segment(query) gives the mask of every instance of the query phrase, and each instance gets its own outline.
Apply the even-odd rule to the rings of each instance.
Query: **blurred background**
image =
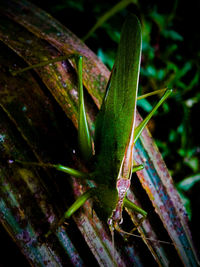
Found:
[[[199,79],[200,38],[199,23],[200,1],[192,0],[190,2],[177,0],[162,1],[148,0],[135,0],[131,1],[123,1],[123,3],[129,3],[126,7],[122,6],[118,12],[114,14],[108,13],[108,19],[93,33],[84,41],[101,59],[107,66],[111,70],[114,60],[117,46],[120,36],[121,28],[126,16],[130,12],[136,14],[139,18],[142,24],[143,36],[143,45],[140,80],[139,91],[139,95],[152,91],[168,87],[174,89],[174,93],[167,101],[149,124],[149,128],[161,152],[178,190],[183,200],[189,216],[192,233],[194,240],[198,247],[200,236],[200,232],[198,226],[200,223],[199,212],[200,200],[200,151],[199,132],[200,128],[199,124],[200,112],[199,104],[200,100]],[[46,1],[32,0],[33,3],[45,10],[58,20],[80,38],[84,38],[92,27],[98,22],[102,15],[109,11],[120,1],[95,0],[49,0],[47,6]],[[138,108],[143,117],[149,112],[160,96],[155,96],[138,102]]]

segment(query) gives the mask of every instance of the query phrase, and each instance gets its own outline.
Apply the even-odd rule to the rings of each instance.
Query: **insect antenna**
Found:
[[[137,234],[130,233],[121,229],[117,223],[115,226],[115,230],[122,234],[130,236],[132,236],[143,239],[143,237]],[[145,237],[145,239],[153,242],[157,242],[160,243],[174,246],[175,245],[171,242],[162,240],[156,239]]]
[[[115,249],[114,234],[114,228],[112,227],[110,227],[111,236],[112,244],[112,260],[114,264],[115,256]]]

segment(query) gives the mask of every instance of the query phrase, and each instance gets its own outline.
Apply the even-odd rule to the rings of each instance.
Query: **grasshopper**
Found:
[[[142,215],[143,219],[148,215],[145,211],[130,201],[126,196],[127,192],[130,187],[132,173],[142,169],[143,165],[133,166],[133,159],[134,145],[146,125],[160,105],[165,101],[167,97],[171,94],[172,90],[166,90],[163,96],[157,104],[139,126],[135,127],[136,107],[138,86],[140,67],[142,41],[141,26],[137,17],[133,15],[129,15],[124,23],[116,58],[106,90],[105,96],[100,110],[96,120],[94,138],[92,138],[88,125],[84,102],[84,95],[82,81],[82,55],[75,55],[78,75],[79,103],[78,136],[80,151],[84,160],[87,164],[89,172],[87,173],[61,165],[34,163],[28,163],[15,160],[18,162],[47,167],[52,167],[78,178],[93,180],[96,185],[80,196],[65,213],[60,222],[61,223],[68,218],[84,204],[89,198],[93,198],[99,205],[109,226],[111,231],[115,230],[123,232],[120,227],[122,220],[122,213],[123,207],[130,209]]]

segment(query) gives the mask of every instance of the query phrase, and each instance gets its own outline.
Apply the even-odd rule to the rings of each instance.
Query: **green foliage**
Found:
[[[190,219],[191,219],[192,213],[190,200],[188,196],[187,197],[187,192],[191,190],[197,183],[200,183],[200,175],[199,173],[190,177],[188,177],[179,182],[176,186],[183,201],[184,205],[185,206]]]

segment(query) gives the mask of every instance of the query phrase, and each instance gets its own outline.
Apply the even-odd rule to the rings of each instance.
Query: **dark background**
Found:
[[[85,43],[104,61],[104,63],[111,69],[113,63],[122,24],[129,11],[137,15],[141,21],[143,29],[143,49],[139,90],[140,94],[167,87],[174,89],[174,93],[168,101],[163,106],[151,122],[149,127],[161,152],[184,202],[189,215],[192,234],[198,248],[200,233],[198,227],[200,220],[198,213],[200,204],[200,177],[199,160],[200,156],[199,125],[200,110],[199,105],[200,100],[199,79],[200,38],[199,23],[200,1],[160,1],[140,0],[133,3],[113,16],[100,27]],[[48,12],[57,19],[79,37],[82,38],[96,22],[101,15],[113,7],[117,1],[89,0],[80,0],[74,1],[68,0],[49,0],[48,4],[44,1],[36,1],[30,1]],[[150,110],[152,105],[157,101],[158,97],[153,97],[140,102],[138,106],[140,113],[144,116]],[[12,259],[16,257],[23,267],[27,265],[16,248],[15,244],[4,242],[10,254],[12,253]],[[7,235],[1,227],[0,231],[4,241],[7,240]],[[5,266],[11,266],[7,257]]]

